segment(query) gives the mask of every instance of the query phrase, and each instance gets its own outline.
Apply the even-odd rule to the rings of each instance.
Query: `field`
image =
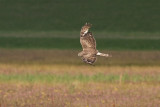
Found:
[[[30,106],[31,107],[65,107],[121,107],[140,107],[144,106],[153,107],[157,107],[160,103],[160,96],[159,92],[160,88],[160,71],[160,51],[109,51],[115,57],[106,59],[99,57],[99,58],[94,66],[83,64],[77,56],[78,51],[66,50],[58,50],[24,49],[1,49],[0,54],[1,54],[0,61],[0,103],[2,107],[16,106],[26,107]]]
[[[0,107],[158,107],[160,104],[160,33],[159,29],[160,17],[159,13],[160,9],[158,0],[147,1],[145,0],[136,0],[132,1],[124,0],[100,0],[84,0],[79,1],[71,0],[24,0],[0,0],[0,72]],[[98,57],[98,59],[93,66],[84,64],[76,54],[82,50],[79,41],[79,33],[80,29],[87,21],[93,24],[91,31],[96,39],[97,45],[97,49],[101,52],[112,54],[111,58]]]
[[[59,32],[61,31],[53,32],[24,31],[26,32],[18,31],[6,32],[2,30],[0,38],[0,106],[5,107],[77,107],[146,107],[144,106],[153,107],[157,107],[160,103],[160,96],[159,92],[160,88],[160,52],[159,33],[147,33],[143,32],[127,33],[118,33],[114,32],[110,33],[104,32],[98,32],[94,35],[97,41],[97,48],[102,52],[112,54],[111,58],[98,57],[98,59],[94,66],[84,64],[77,55],[81,48],[79,41],[79,32]]]

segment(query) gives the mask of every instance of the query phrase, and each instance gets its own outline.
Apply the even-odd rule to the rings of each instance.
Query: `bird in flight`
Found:
[[[83,50],[84,51],[79,52],[78,55],[79,56],[81,57],[82,61],[88,64],[89,64],[93,65],[91,64],[95,63],[96,59],[97,59],[96,56],[100,56],[109,57],[111,56],[109,54],[105,54],[100,52],[96,49],[96,41],[91,32],[89,32],[90,27],[91,29],[92,24],[88,23],[87,23],[81,28],[80,35],[80,42],[82,46]]]

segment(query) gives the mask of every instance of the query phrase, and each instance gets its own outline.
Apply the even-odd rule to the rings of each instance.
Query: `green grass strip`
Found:
[[[16,82],[33,83],[65,83],[71,83],[75,81],[78,81],[83,83],[90,82],[101,82],[108,83],[106,82],[116,83],[120,82],[120,81],[125,83],[126,82],[160,82],[160,76],[147,76],[135,75],[131,75],[125,74],[121,76],[116,74],[108,74],[96,73],[98,74],[90,75],[92,76],[80,74],[76,75],[63,74],[63,75],[45,74],[1,74],[0,77],[0,82]]]
[[[34,37],[29,38],[21,37],[0,37],[0,48],[17,49],[25,48],[26,49],[81,49],[81,47],[80,43],[79,38],[52,38],[46,37],[42,38]],[[116,50],[160,50],[160,40],[158,39],[128,39],[112,38],[108,38],[106,39],[102,38],[98,38],[97,41],[97,48],[99,49]]]

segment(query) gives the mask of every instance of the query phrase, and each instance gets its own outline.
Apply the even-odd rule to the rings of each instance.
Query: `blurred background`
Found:
[[[63,52],[60,52],[62,57],[69,55],[73,57],[72,60],[77,58],[77,53],[81,50],[81,46],[79,42],[79,33],[82,26],[87,22],[94,24],[91,30],[97,41],[97,48],[102,51],[112,53],[113,55],[112,61],[104,61],[106,62],[99,61],[98,63],[102,62],[102,64],[110,64],[120,62],[124,59],[127,61],[132,60],[126,64],[134,64],[138,63],[139,61],[143,61],[141,64],[159,64],[159,52],[154,52],[160,50],[160,31],[159,33],[160,25],[159,27],[160,19],[159,21],[160,16],[159,11],[160,11],[159,4],[158,0],[149,1],[141,0],[130,1],[118,0],[114,1],[108,0],[86,0],[77,1],[71,0],[64,0],[60,1],[56,0],[18,0],[13,1],[11,0],[1,0],[0,7],[0,49],[23,49],[56,50],[67,50],[64,56]],[[150,53],[146,52],[141,53],[135,52],[132,59],[129,51],[150,51]],[[43,55],[35,59],[38,60],[44,60],[49,55]],[[57,61],[57,55],[54,59],[52,54],[51,58],[48,58],[51,63],[55,62],[50,60],[52,59]],[[125,51],[125,57],[122,52],[121,56],[118,52],[112,52],[114,51]],[[65,60],[69,63],[74,63],[74,61]],[[76,59],[77,63],[74,64],[80,64],[79,59]],[[22,56],[26,56],[23,53]],[[136,59],[138,61],[132,61]],[[41,57],[45,56],[45,58]],[[33,56],[36,57],[37,55]]]
[[[101,1],[93,0],[83,0],[79,1],[69,0],[64,0],[60,1],[56,0],[19,0],[11,1],[13,0],[1,0],[0,9],[1,7],[0,13],[1,11],[0,29],[6,31],[63,31],[79,31],[81,26],[86,22],[93,23],[93,31],[118,32],[159,32],[160,27],[159,26],[159,17],[160,19],[159,10],[159,1],[157,0],[150,1],[142,0],[129,1],[119,0],[114,1],[108,0],[99,0]]]
[[[3,92],[0,96],[0,106],[31,106],[38,107],[42,106],[53,107],[53,106],[60,107],[66,106],[71,107],[84,106],[88,107],[92,106],[103,107],[109,106],[110,107],[115,105],[124,107],[125,106],[132,106],[139,107],[151,105],[151,107],[158,107],[160,95],[158,94],[160,79],[160,13],[160,1],[158,0],[81,0],[77,1],[73,0],[0,0],[0,85],[0,93]],[[93,34],[97,42],[97,49],[101,52],[112,54],[113,58],[107,58],[99,57],[94,67],[83,63],[77,55],[82,49],[79,41],[80,29],[87,21],[93,25],[90,30]],[[95,95],[97,99],[94,99]],[[40,101],[42,103],[36,103]]]
[[[97,40],[98,48],[103,49],[120,50],[118,49],[129,50],[135,49],[138,50],[159,50],[159,28],[160,30],[159,21],[160,16],[159,12],[160,10],[158,0],[148,1],[143,0],[127,1],[118,0],[114,1],[108,0],[99,0],[101,1],[93,0],[82,1],[64,0],[60,1],[54,0],[19,0],[11,1],[13,0],[1,0],[0,7],[0,38],[0,47],[3,48],[51,48],[76,49],[80,49],[81,47],[79,43],[79,33],[82,26],[87,22],[94,24],[91,30]],[[21,37],[33,37],[25,39]],[[5,38],[9,36],[11,38]]]

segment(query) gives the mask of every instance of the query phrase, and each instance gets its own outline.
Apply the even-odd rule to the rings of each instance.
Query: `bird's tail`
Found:
[[[98,52],[96,55],[107,57],[113,57],[111,55]]]

